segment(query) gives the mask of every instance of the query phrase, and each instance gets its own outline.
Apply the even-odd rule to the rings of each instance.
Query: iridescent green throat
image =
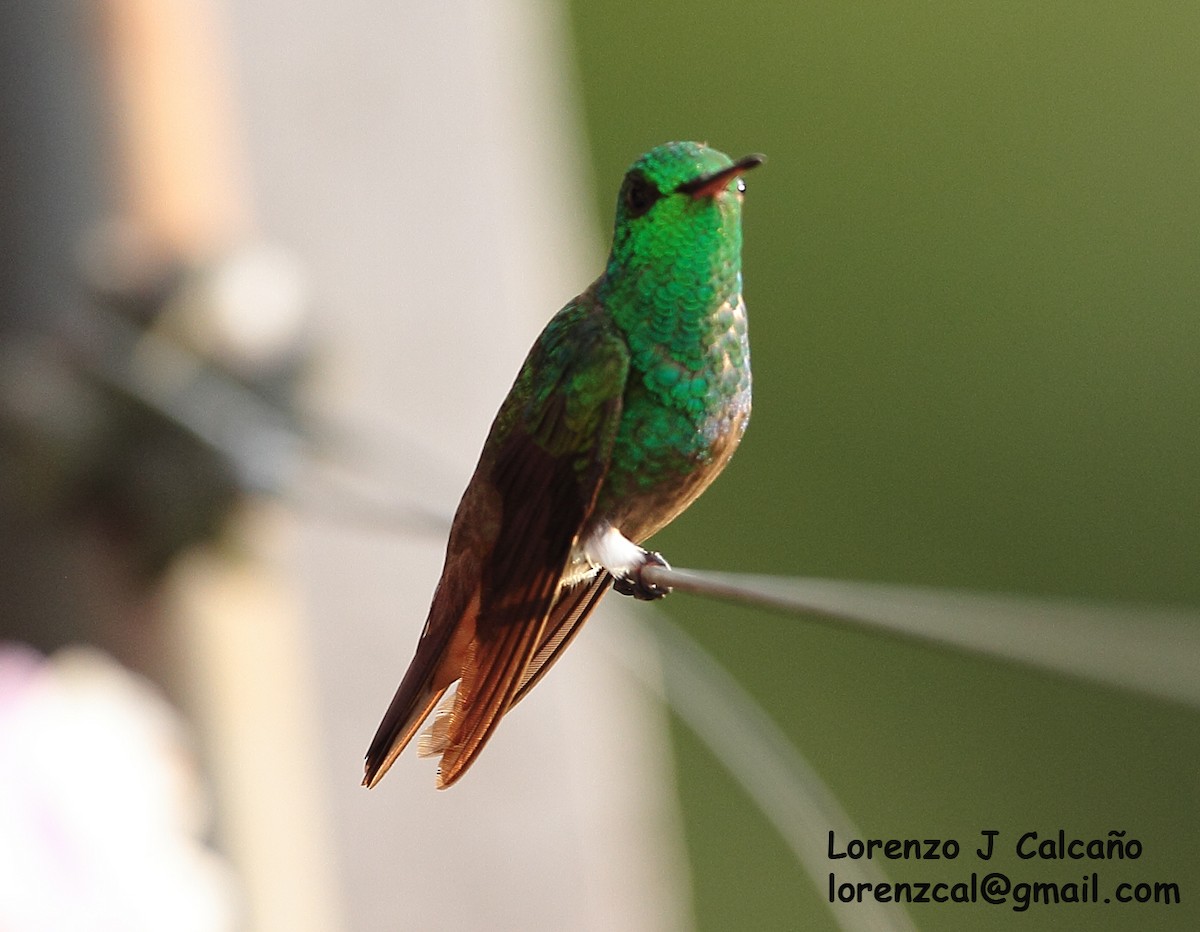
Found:
[[[652,150],[632,165],[619,195],[612,250],[604,276],[596,284],[596,296],[628,339],[633,367],[647,377],[647,387],[667,400],[683,401],[694,387],[696,403],[706,394],[699,383],[726,354],[714,351],[719,344],[744,341],[744,318],[737,312],[741,288],[741,181],[733,178],[718,192],[697,196],[677,191],[678,186],[733,165],[726,155],[695,143],[670,143]],[[646,198],[654,202],[642,211]]]

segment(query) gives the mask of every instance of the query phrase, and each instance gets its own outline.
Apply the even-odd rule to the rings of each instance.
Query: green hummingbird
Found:
[[[442,573],[416,652],[366,754],[364,786],[374,786],[433,712],[432,723],[417,744],[421,756],[441,756],[436,785],[448,788],[473,764],[503,716],[532,689],[568,645],[609,588],[646,600],[668,594],[641,576],[646,565],[667,563],[639,544],[679,515],[721,472],[739,443],[751,412],[751,375],[741,268],[743,174],[765,161],[759,154],[736,160],[696,142],[673,142],[654,148],[631,165],[620,190],[611,253],[603,275],[551,319],[530,351],[498,413],[453,520]],[[458,690],[440,701],[455,681]]]

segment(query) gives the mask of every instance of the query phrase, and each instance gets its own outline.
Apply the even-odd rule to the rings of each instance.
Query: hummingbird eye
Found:
[[[641,174],[631,177],[624,196],[625,204],[629,215],[635,218],[646,214],[662,195],[655,184]]]

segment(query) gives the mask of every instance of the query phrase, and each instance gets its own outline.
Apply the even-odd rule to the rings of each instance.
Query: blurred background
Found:
[[[1200,239],[1199,9],[1186,5],[774,4],[481,1],[446,5],[198,0],[56,0],[0,13],[0,928],[249,930],[865,928],[861,909],[836,907],[713,754],[644,686],[676,662],[636,625],[667,616],[716,656],[807,758],[866,837],[955,837],[968,852],[984,831],[1141,840],[1136,862],[995,861],[1018,881],[1178,882],[1181,905],[913,906],[892,918],[920,929],[1194,929],[1199,921],[1200,714],[1181,706],[1019,668],[677,593],[657,606],[608,604],[459,787],[437,794],[432,763],[406,755],[374,792],[359,788],[362,754],[413,651],[443,557],[445,527],[498,404],[541,325],[600,271],[621,173],[640,152],[667,139],[701,139],[734,156],[761,150],[771,161],[748,180],[744,266],[755,368],[755,418],[741,450],[718,484],[654,543],[675,565],[1200,609]],[[890,879],[960,881],[980,864],[887,861]]]

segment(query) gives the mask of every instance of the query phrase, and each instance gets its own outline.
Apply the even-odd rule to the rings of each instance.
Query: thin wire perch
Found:
[[[649,566],[643,571],[647,582],[685,592],[811,617],[829,624],[893,636],[1035,667],[1200,708],[1200,614],[1182,609],[1063,600],[848,581],[712,572]]]

